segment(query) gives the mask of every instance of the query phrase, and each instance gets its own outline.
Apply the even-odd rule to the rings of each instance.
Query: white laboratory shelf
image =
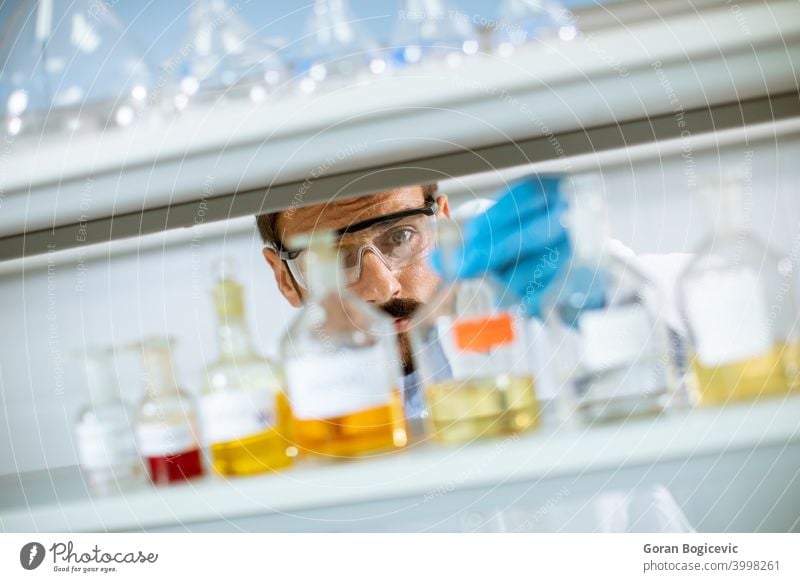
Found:
[[[668,488],[696,528],[714,531],[737,529],[745,531],[800,529],[800,396],[725,407],[680,411],[617,425],[549,429],[522,437],[476,442],[459,448],[424,444],[376,458],[331,464],[305,464],[278,474],[226,480],[212,476],[189,484],[158,489],[146,487],[118,496],[90,498],[76,469],[3,477],[0,481],[0,530],[9,532],[38,531],[196,530],[249,529],[273,531],[408,530],[434,529],[442,515],[449,516],[490,502],[507,507],[542,504],[555,488],[594,493],[610,487],[629,488],[656,482]],[[360,523],[357,516],[365,511],[370,516]]]
[[[476,172],[735,127],[800,117],[796,70],[800,57],[800,4],[795,0],[739,2],[734,9],[726,3],[676,11],[674,1],[650,2],[651,17],[591,32],[554,50],[544,46],[530,46],[509,59],[480,54],[457,68],[431,67],[307,98],[290,95],[258,106],[226,103],[195,108],[178,118],[154,119],[129,130],[59,139],[21,139],[5,144],[0,183],[3,210],[0,214],[0,260],[215,220],[288,207],[302,188],[301,203],[364,193],[402,184]]]

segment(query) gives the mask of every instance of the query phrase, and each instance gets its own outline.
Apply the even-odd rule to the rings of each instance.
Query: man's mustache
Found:
[[[407,318],[414,314],[414,312],[424,303],[408,298],[400,298],[396,299],[393,299],[380,306],[384,311],[394,318]]]

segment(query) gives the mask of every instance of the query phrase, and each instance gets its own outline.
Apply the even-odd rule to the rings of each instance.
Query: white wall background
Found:
[[[179,340],[175,354],[177,374],[188,391],[198,391],[203,367],[215,354],[215,324],[210,295],[213,261],[224,254],[236,258],[246,287],[248,316],[259,349],[274,357],[279,339],[294,312],[281,298],[260,253],[261,245],[254,228],[246,233],[211,234],[199,228],[197,240],[144,249],[140,252],[89,259],[60,254],[51,254],[52,265],[0,275],[0,303],[3,313],[0,334],[0,475],[77,463],[71,437],[71,424],[81,406],[83,382],[79,363],[69,357],[69,352],[86,344],[123,344],[151,334],[171,334]],[[689,252],[707,231],[708,218],[702,205],[687,186],[687,176],[717,173],[726,165],[752,164],[753,179],[752,224],[761,237],[787,252],[800,251],[800,138],[776,145],[775,141],[717,151],[694,152],[690,158],[679,156],[611,167],[605,173],[611,234],[640,253]],[[123,391],[132,402],[139,397],[141,378],[135,355],[118,357],[118,370]]]
[[[293,311],[281,298],[260,252],[260,243],[254,229],[251,233],[189,241],[178,245],[84,262],[85,271],[78,270],[78,259],[52,254],[53,265],[22,274],[0,278],[0,300],[3,306],[3,324],[0,330],[0,391],[3,407],[0,423],[0,472],[15,472],[75,463],[76,457],[70,439],[70,425],[81,405],[83,380],[80,362],[70,356],[69,352],[84,345],[109,344],[121,345],[151,334],[166,334],[176,337],[176,372],[186,390],[197,392],[204,364],[216,354],[215,317],[210,295],[215,260],[222,255],[235,256],[247,294],[248,319],[257,344],[263,353],[276,354],[278,340]],[[135,353],[118,357],[118,370],[123,391],[133,402],[140,396],[141,374]]]

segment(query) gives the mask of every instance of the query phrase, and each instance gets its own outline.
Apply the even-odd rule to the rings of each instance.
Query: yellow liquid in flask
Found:
[[[539,426],[539,410],[536,398],[533,378],[529,376],[517,376],[499,375],[494,377],[437,383],[429,385],[425,391],[434,438],[445,443],[467,442],[476,439],[519,433],[534,429]]]
[[[730,402],[754,400],[758,398],[784,395],[789,392],[797,390],[800,379],[800,345],[789,343],[777,343],[770,351],[765,354],[729,364],[715,367],[705,367],[695,358],[693,368],[697,377],[700,402],[703,405],[716,405]]]

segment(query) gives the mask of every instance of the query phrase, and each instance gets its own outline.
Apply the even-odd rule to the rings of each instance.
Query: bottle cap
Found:
[[[458,221],[450,219],[444,219],[436,221],[437,244],[440,250],[442,273],[443,278],[447,281],[453,281],[457,279],[459,275],[461,261],[459,260],[464,251],[464,245],[462,227]]]
[[[331,230],[317,230],[312,232],[293,236],[289,241],[289,249],[307,249],[300,258],[303,262],[301,268],[306,278],[310,291],[322,293],[339,288],[342,278],[339,267],[339,258],[336,246],[337,238],[335,232]]]
[[[721,232],[734,232],[746,229],[748,225],[747,193],[750,182],[750,176],[744,168],[728,168],[716,176],[707,175],[701,178],[699,191],[711,219],[716,225],[716,229]]]
[[[87,392],[91,402],[95,404],[119,399],[119,383],[113,365],[114,348],[108,346],[90,346],[80,350],[76,350],[70,353],[77,358],[81,358],[86,384]]]
[[[146,387],[149,392],[162,392],[177,388],[177,383],[174,371],[172,357],[173,338],[162,336],[150,336],[135,345],[140,349],[143,360]]]
[[[605,204],[603,197],[603,183],[600,175],[595,173],[572,175],[566,182],[566,195],[570,204],[569,210],[565,214],[564,220],[569,232],[575,255],[583,259],[596,259],[604,255],[607,234]]]
[[[336,236],[334,230],[315,230],[311,232],[293,235],[287,242],[289,249],[293,249],[320,248],[325,249],[333,247],[336,242]]]
[[[215,266],[215,270],[217,274],[217,281],[212,290],[213,297],[217,313],[221,319],[234,318],[241,318],[244,313],[244,298],[243,287],[236,279],[235,275],[237,268],[235,261],[227,257],[219,260]]]

